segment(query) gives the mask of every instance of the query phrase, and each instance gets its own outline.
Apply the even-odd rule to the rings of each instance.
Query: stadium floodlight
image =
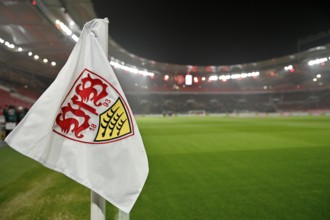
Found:
[[[15,48],[15,45],[7,41],[6,40],[5,44],[8,48],[13,49]]]
[[[219,80],[226,81],[231,78],[231,75],[227,74],[229,75],[221,75],[219,76]]]
[[[21,52],[25,50],[21,47],[17,47],[17,45],[15,46],[16,45],[8,41],[3,40],[5,39],[0,38],[0,43],[4,44],[4,45],[10,49],[15,49],[15,52],[16,51]],[[31,57],[32,55],[35,61],[39,60],[39,55],[35,54],[34,57],[32,51],[30,51],[26,54]],[[43,61],[44,63],[48,63],[48,59],[46,58],[44,58]],[[55,66],[56,65],[55,61],[54,64],[51,65]],[[18,48],[16,49],[14,48]]]
[[[256,72],[251,72],[251,75],[252,77],[256,77],[260,75],[260,72],[258,71],[254,71]]]
[[[293,66],[292,65],[288,65],[284,67],[285,72],[286,71],[289,71],[293,69]]]
[[[308,63],[309,66],[311,66],[323,63],[328,61],[328,58],[326,57],[322,57],[324,58],[313,59],[315,60],[310,60]]]
[[[241,74],[233,74],[229,77],[232,79],[237,79],[241,78]]]
[[[192,75],[188,74],[186,75],[185,76],[185,85],[192,85]]]
[[[57,19],[56,21],[55,19],[55,26],[60,30],[64,32],[67,36],[71,37],[71,39],[77,43],[79,39],[79,37],[75,34],[73,32],[70,28],[61,21]],[[74,21],[70,21],[70,25],[72,26],[74,25]]]
[[[116,68],[117,68],[133,73],[142,75],[147,76],[153,77],[155,74],[152,72],[151,72],[144,70],[140,70],[134,67],[130,67],[123,64],[125,63],[123,61],[121,65],[120,63],[114,61],[110,61],[110,65],[111,65]]]
[[[241,73],[240,76],[241,78],[245,78],[248,77],[248,73]]]
[[[216,75],[212,75],[209,77],[209,81],[217,81],[218,77]]]
[[[76,42],[78,42],[79,38],[77,35],[73,34],[72,33],[71,38]]]
[[[195,76],[194,79],[194,83],[198,83],[199,81],[198,77]]]
[[[55,23],[56,23],[56,27],[57,27],[65,33],[66,35],[71,36],[72,34],[72,32],[69,27],[65,25],[62,21],[58,20],[56,20]]]

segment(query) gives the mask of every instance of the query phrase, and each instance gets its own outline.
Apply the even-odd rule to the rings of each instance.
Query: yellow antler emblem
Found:
[[[131,133],[131,127],[130,122],[128,119],[127,113],[122,101],[119,97],[116,102],[107,110],[104,113],[100,114],[100,122],[97,134],[95,140],[96,141],[106,141],[118,138],[126,135]]]

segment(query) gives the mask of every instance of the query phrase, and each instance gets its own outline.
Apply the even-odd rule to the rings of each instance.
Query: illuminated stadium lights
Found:
[[[231,77],[231,79],[240,79],[241,78],[240,74],[232,74]]]
[[[169,79],[169,75],[165,75],[164,77],[164,81],[168,81]]]
[[[321,78],[321,74],[317,74],[316,78],[317,76],[317,78]]]
[[[13,49],[15,48],[15,45],[11,43],[10,44],[7,40],[5,43],[5,44],[8,48]]]
[[[219,78],[219,80],[226,81],[232,77],[229,75],[220,75]]]
[[[70,36],[72,35],[72,31],[62,22],[60,20],[56,20],[55,23],[57,28],[63,31],[66,35]]]
[[[52,66],[56,66],[56,62],[52,61],[51,64]]]
[[[145,76],[149,76],[153,77],[155,74],[152,72],[151,72],[144,70],[140,70],[134,67],[129,67],[124,65],[124,62],[120,62],[123,64],[118,63],[114,61],[110,61],[110,64],[114,67],[120,69],[136,74],[144,75]]]
[[[241,73],[240,76],[240,78],[244,78],[248,77],[248,73]]]
[[[70,37],[76,42],[78,42],[79,38],[77,35],[74,34]]]
[[[15,44],[8,42],[10,41],[5,41],[4,39],[0,38],[0,43],[5,45],[7,48],[11,49],[15,49],[17,47],[17,51],[19,52],[23,52],[25,50],[21,47],[18,47],[14,45]],[[35,61],[39,60],[39,56],[38,55],[34,55],[33,57]],[[48,59],[47,58],[43,58],[43,63],[48,63]],[[27,55],[31,57],[33,54],[30,50]],[[55,65],[52,64],[52,66],[55,66],[56,64],[57,63],[53,62]]]
[[[312,60],[311,59],[308,63],[309,66],[311,66],[323,63],[328,61],[328,58],[326,57],[322,58],[320,58]]]
[[[293,66],[291,65],[287,65],[289,66],[285,66],[284,69],[285,71],[289,71],[293,69]]]
[[[198,83],[199,81],[198,77],[194,77],[193,79],[194,83]]]
[[[287,65],[289,66],[285,66],[284,69],[286,71],[288,71],[292,73],[295,72],[295,68],[294,70],[293,65]]]
[[[218,79],[219,78],[215,75],[211,75],[211,77],[210,75],[208,80],[211,81],[217,81]]]
[[[221,75],[217,78],[219,78],[219,80],[226,81],[230,79],[241,79],[249,77],[256,77],[260,75],[261,74],[257,71],[253,71],[255,72],[243,73],[237,73],[233,74]]]
[[[255,77],[260,75],[261,74],[257,71],[258,72],[254,72],[248,73],[248,77]]]
[[[73,34],[72,30],[66,25],[61,21],[57,19],[56,21],[55,19],[55,24],[56,24],[55,26],[60,30],[64,32],[67,36],[71,36],[71,39],[75,41],[77,43],[79,39],[79,37],[75,34]],[[72,22],[71,20],[71,25],[74,24],[73,20]]]
[[[186,75],[185,76],[185,85],[192,85],[192,75],[188,74]]]

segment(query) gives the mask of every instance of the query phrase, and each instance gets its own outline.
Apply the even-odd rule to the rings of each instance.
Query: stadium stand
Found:
[[[323,42],[310,48],[305,48],[297,53],[258,62],[230,65],[208,66],[179,65],[160,62],[139,57],[125,50],[109,36],[108,57],[117,77],[132,108],[134,114],[162,114],[169,112],[173,114],[187,114],[192,111],[204,111],[208,114],[219,113],[224,114],[246,112],[268,113],[272,112],[311,111],[325,112],[330,110],[330,42]],[[24,1],[18,1],[13,4],[0,4],[0,11],[11,11],[2,15],[2,28],[0,32],[0,63],[2,67],[0,71],[0,105],[2,109],[10,105],[20,108],[30,108],[35,101],[52,82],[65,63],[85,22],[97,17],[89,0],[77,4],[73,1],[46,1],[39,1],[34,5]],[[187,75],[191,76],[192,83],[187,85],[186,80]],[[16,28],[11,28],[14,23]]]

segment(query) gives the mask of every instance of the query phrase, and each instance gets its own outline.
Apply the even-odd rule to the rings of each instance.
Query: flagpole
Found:
[[[106,208],[106,203],[104,198],[92,190],[91,191],[91,220],[105,220]]]
[[[118,220],[130,220],[130,218],[129,214],[122,211],[123,210],[118,209]]]
[[[105,220],[106,212],[106,200],[101,196],[97,193],[92,190],[91,191],[91,220]],[[108,56],[108,25],[105,25],[103,29],[98,28],[98,33],[94,32],[90,33],[91,34],[96,38],[103,49],[103,50],[107,58]],[[106,18],[102,21],[109,23],[108,18]]]

